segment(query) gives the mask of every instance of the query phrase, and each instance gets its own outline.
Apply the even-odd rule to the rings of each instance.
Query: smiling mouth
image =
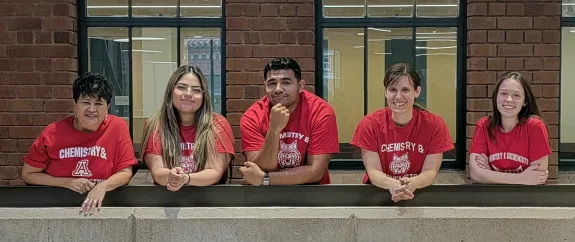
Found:
[[[515,109],[515,106],[509,105],[502,105],[502,107],[506,110],[511,110]]]
[[[393,105],[400,107],[402,107],[406,105],[408,103],[406,102],[393,102]]]

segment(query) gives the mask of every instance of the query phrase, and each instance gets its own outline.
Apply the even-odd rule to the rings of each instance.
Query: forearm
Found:
[[[131,178],[132,178],[132,173],[133,172],[129,171],[122,170],[111,176],[106,180],[103,182],[105,186],[107,192],[115,189],[118,187],[125,185],[129,183]]]
[[[490,184],[520,184],[520,174],[508,173],[499,172],[485,169],[477,167],[474,167],[470,172],[470,176],[473,182],[477,183]]]
[[[372,171],[368,171],[368,176],[371,183],[376,186],[384,189],[388,189],[392,187],[396,180],[387,176],[386,174],[381,171],[375,170],[370,170]]]
[[[306,166],[301,166],[282,171],[271,172],[269,173],[271,185],[295,185],[313,183],[319,182],[323,178],[321,177],[325,174],[325,170],[319,170],[310,165],[304,165]]]
[[[212,185],[218,182],[221,178],[223,174],[214,169],[206,169],[196,173],[190,174],[189,173],[190,177],[189,177],[191,181],[186,185],[199,186],[207,186]]]
[[[170,170],[166,168],[158,168],[153,171],[151,171],[153,180],[157,183],[162,186],[167,186],[167,181]]]
[[[261,149],[257,154],[251,161],[252,162],[257,164],[262,170],[267,171],[275,171],[277,168],[277,159],[279,142],[280,134],[279,132],[268,131],[264,140],[264,143]]]
[[[424,188],[428,186],[432,185],[436,178],[437,174],[438,173],[434,170],[427,170],[420,173],[420,174],[412,178],[412,180],[415,180],[415,188],[418,189]]]
[[[55,177],[46,173],[42,172],[36,172],[34,173],[29,173],[25,175],[22,176],[23,180],[26,184],[33,185],[42,185],[47,186],[62,187],[66,187],[66,184],[70,181],[74,179],[72,178],[67,178]]]

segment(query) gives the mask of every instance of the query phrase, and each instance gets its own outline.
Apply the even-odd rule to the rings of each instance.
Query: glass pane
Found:
[[[369,17],[413,17],[413,10],[414,0],[368,0],[367,12]]]
[[[180,16],[185,17],[221,17],[222,15],[221,4],[222,6],[222,0],[180,0]]]
[[[419,17],[457,17],[459,9],[458,8],[458,0],[416,0],[416,16]]]
[[[562,16],[565,17],[575,17],[575,0],[562,0]]]
[[[109,113],[123,118],[129,123],[129,109],[130,105],[129,92],[129,43],[122,40],[127,40],[128,34],[128,28],[88,28],[88,71],[103,75],[111,81],[114,87],[114,98],[111,102]]]
[[[384,95],[385,91],[383,81],[386,69],[396,63],[403,62],[413,64],[413,51],[412,28],[368,28],[368,83],[367,81],[368,89],[368,114],[373,112],[386,106],[386,100]]]
[[[353,135],[356,126],[364,115],[364,103],[363,99],[364,87],[364,29],[335,29],[324,29],[323,44],[323,68],[324,72],[323,81],[324,96],[332,106],[336,112],[339,134],[339,141],[341,144],[341,153],[333,158],[337,159],[346,158],[348,159],[352,157],[353,149],[349,144]],[[360,156],[355,158],[362,159]]]
[[[123,17],[128,16],[128,0],[86,0],[87,12],[86,10],[88,16],[106,16]]]
[[[571,166],[575,165],[575,126],[572,121],[575,120],[575,111],[573,107],[575,103],[575,96],[571,93],[575,86],[575,68],[572,67],[575,63],[575,27],[568,28],[562,28],[562,37],[561,44],[562,48],[561,59],[561,74],[560,113],[560,162],[560,166]],[[553,124],[547,119],[549,125]]]
[[[132,16],[139,17],[177,17],[177,8],[178,0],[132,0]]]
[[[422,80],[422,91],[418,99],[418,103],[425,107],[430,111],[442,117],[448,127],[452,139],[455,143],[456,137],[456,95],[457,91],[456,87],[457,77],[457,28],[416,28],[416,47],[415,68]],[[455,159],[455,149],[444,154],[444,159]]]
[[[343,17],[348,18],[361,17],[365,17],[365,0],[323,0],[323,13],[324,17]]]
[[[221,83],[222,77],[222,72],[221,68],[222,60],[221,50],[220,29],[182,28],[180,34],[182,46],[181,50],[180,59],[182,64],[185,64],[189,63],[198,66],[202,70],[208,81],[208,87],[211,97],[214,112],[222,113],[222,87]]]
[[[134,143],[140,143],[144,123],[148,118],[162,106],[165,89],[170,77],[172,73],[177,67],[177,32],[176,28],[132,28],[132,44],[133,102],[133,139]]]

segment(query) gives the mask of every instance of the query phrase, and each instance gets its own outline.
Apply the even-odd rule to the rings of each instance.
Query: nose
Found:
[[[88,111],[93,112],[97,110],[96,106],[92,104],[88,106]]]
[[[401,97],[401,93],[402,92],[398,91],[395,96],[395,98],[400,98]]]
[[[507,102],[512,102],[513,100],[511,96],[512,95],[508,95],[505,100]]]
[[[276,94],[280,94],[283,93],[283,85],[282,87],[281,83],[279,83],[276,85],[276,89],[275,87],[274,91]]]

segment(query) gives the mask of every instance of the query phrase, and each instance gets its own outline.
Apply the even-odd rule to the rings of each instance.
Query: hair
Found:
[[[73,84],[73,98],[76,103],[81,96],[86,96],[98,99],[98,100],[102,99],[106,101],[109,106],[114,93],[113,85],[102,75],[88,72],[83,75],[76,78]]]
[[[144,150],[150,138],[155,132],[159,132],[161,138],[164,166],[170,169],[179,166],[180,148],[181,137],[180,136],[180,129],[181,117],[178,110],[173,105],[173,92],[178,81],[185,75],[192,72],[200,81],[201,87],[204,91],[203,96],[202,103],[195,116],[194,123],[196,126],[196,137],[193,149],[193,156],[199,171],[204,169],[207,161],[212,160],[216,156],[215,139],[216,132],[213,122],[213,116],[210,96],[208,90],[207,79],[199,68],[191,65],[182,65],[173,72],[165,89],[163,105],[147,122],[145,126],[142,138],[141,158],[144,162]]]
[[[264,80],[267,79],[267,75],[270,70],[284,70],[289,69],[293,71],[295,77],[298,81],[302,79],[301,73],[301,69],[298,63],[294,60],[290,58],[286,57],[279,57],[281,58],[276,58],[271,61],[265,66],[264,71]]]
[[[386,88],[394,85],[398,82],[401,77],[408,77],[410,80],[415,90],[421,86],[421,78],[415,71],[408,63],[396,63],[388,68],[385,73],[384,79],[383,81]],[[420,109],[425,109],[418,104],[414,102],[413,106]]]
[[[488,117],[488,135],[491,140],[496,142],[495,137],[495,133],[496,129],[502,127],[502,121],[501,114],[497,108],[497,98],[500,87],[503,81],[509,79],[513,79],[519,82],[524,90],[525,96],[525,106],[522,107],[518,115],[519,123],[524,123],[531,117],[541,117],[540,111],[534,95],[530,86],[525,78],[520,73],[516,72],[504,72],[499,78],[496,84],[491,97],[492,103],[492,116]]]

